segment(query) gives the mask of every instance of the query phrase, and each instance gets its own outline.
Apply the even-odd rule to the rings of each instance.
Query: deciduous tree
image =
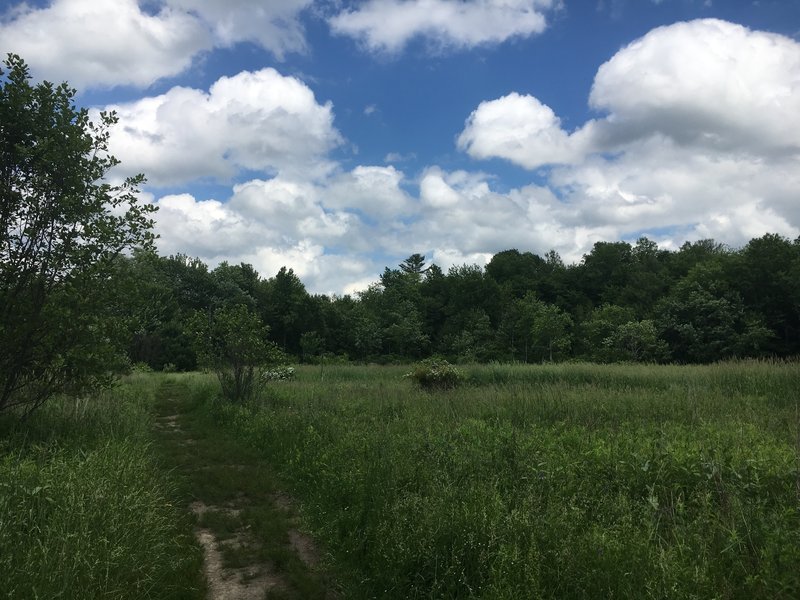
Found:
[[[118,349],[112,320],[105,315],[115,288],[110,283],[113,263],[124,249],[153,243],[151,214],[156,208],[140,200],[136,193],[144,178],[140,174],[114,186],[104,179],[118,161],[107,152],[109,127],[117,121],[114,113],[101,113],[98,124],[90,121],[88,111],[74,106],[75,91],[65,83],[56,86],[48,82],[32,84],[28,67],[20,57],[9,54],[0,73],[0,410],[20,405],[28,413],[57,393],[83,394],[108,382],[109,366]]]

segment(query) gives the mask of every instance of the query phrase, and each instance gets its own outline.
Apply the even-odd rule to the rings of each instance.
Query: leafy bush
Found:
[[[131,176],[118,185],[110,185],[105,175],[120,162],[108,153],[109,133],[118,120],[114,112],[102,112],[91,123],[88,110],[75,106],[76,91],[67,84],[32,83],[29,68],[21,58],[10,53],[0,66],[0,169],[2,173],[0,223],[0,390],[0,411],[14,409],[27,415],[61,393],[76,398],[110,387],[114,380],[109,375],[123,355],[119,302],[125,293],[112,278],[121,251],[138,246],[153,247],[152,214],[158,207],[144,202],[137,192],[145,177]]]
[[[279,365],[267,370],[263,371],[261,375],[261,380],[265,383],[271,381],[284,381],[293,380],[295,377],[295,370],[292,366],[284,365]]]
[[[216,373],[221,384],[222,396],[226,401],[240,403],[247,401],[257,396],[262,382],[258,379],[257,374],[260,367],[271,362],[274,354],[273,344],[267,341],[268,327],[264,326],[259,316],[242,305],[216,309],[211,314],[196,313],[191,320],[189,330],[193,336],[200,364],[212,368]]]
[[[444,359],[432,358],[424,360],[417,364],[411,372],[405,376],[412,379],[424,389],[429,390],[442,390],[453,389],[463,382],[465,378],[464,373]]]

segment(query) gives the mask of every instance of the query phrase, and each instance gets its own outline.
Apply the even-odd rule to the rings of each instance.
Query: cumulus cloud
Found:
[[[224,260],[234,263],[249,262],[265,277],[273,276],[282,265],[294,269],[312,292],[352,293],[375,281],[384,267],[393,265],[375,256],[395,256],[397,263],[416,251],[426,254],[444,268],[463,263],[485,264],[495,252],[511,247],[527,248],[543,253],[554,247],[568,257],[585,248],[573,227],[562,224],[569,219],[568,209],[546,188],[531,186],[503,194],[492,191],[489,175],[459,171],[449,172],[434,166],[425,171],[419,182],[417,199],[399,187],[406,175],[392,167],[359,166],[351,171],[316,183],[280,176],[267,180],[258,179],[234,186],[230,197],[224,201],[197,199],[188,194],[165,196],[153,202],[161,208],[155,217],[159,249],[164,254],[181,252],[196,256],[213,266]],[[385,200],[372,206],[365,202],[376,198]],[[601,229],[589,234],[602,239]]]
[[[561,128],[560,120],[551,109],[534,97],[513,92],[496,100],[482,102],[467,120],[464,130],[458,138],[458,147],[478,159],[497,157],[506,159],[530,169],[547,164],[571,162],[583,154],[586,142],[583,130],[570,135]]]
[[[256,179],[233,187],[232,194],[226,201],[200,200],[189,194],[167,195],[153,201],[159,209],[155,216],[158,248],[162,254],[186,253],[200,258],[213,267],[223,261],[251,263],[264,277],[273,276],[283,265],[292,268],[315,291],[340,291],[351,283],[364,279],[367,262],[357,258],[336,258],[335,252],[338,247],[348,247],[353,237],[363,237],[358,218],[346,212],[327,209],[321,202],[321,188],[307,182],[278,177],[267,180]]]
[[[253,42],[269,50],[280,59],[288,52],[305,52],[307,48],[303,27],[299,20],[299,13],[312,4],[312,0],[270,0],[266,3],[262,0],[216,0],[166,0],[170,6],[199,16],[213,33],[217,45],[229,46],[242,41]]]
[[[427,169],[420,181],[420,215],[408,228],[407,239],[416,240],[424,248],[431,248],[442,263],[448,266],[465,262],[483,264],[483,258],[502,250],[514,247],[528,249],[543,253],[553,248],[570,258],[585,247],[576,236],[583,235],[574,231],[581,226],[567,224],[573,216],[571,207],[561,201],[547,188],[533,185],[500,193],[492,189],[490,178],[486,174],[461,171],[446,172],[437,166]],[[455,257],[472,257],[459,262]]]
[[[606,228],[615,233],[612,239],[629,236],[634,232],[671,228],[687,239],[712,237],[733,245],[739,245],[768,231],[794,237],[800,233],[800,206],[788,199],[800,183],[800,161],[796,156],[766,162],[762,158],[743,155],[714,155],[698,149],[689,150],[668,139],[655,138],[638,144],[617,158],[593,157],[582,164],[556,169],[551,176],[551,185],[569,191],[568,197],[580,222]]]
[[[615,145],[656,134],[669,137],[683,145],[700,146],[719,151],[743,151],[756,154],[779,152],[798,153],[800,146],[800,43],[785,36],[748,29],[742,26],[719,20],[705,19],[658,28],[621,50],[598,70],[590,95],[590,106],[610,114],[596,133],[599,145]]]
[[[151,13],[143,10],[137,0],[54,0],[48,6],[38,7],[21,2],[7,11],[0,25],[0,49],[3,53],[14,52],[25,58],[37,76],[59,82],[65,79],[78,88],[126,85],[145,87],[160,79],[177,75],[189,68],[197,56],[216,47],[226,47],[244,41],[253,42],[272,52],[279,59],[289,52],[302,52],[307,49],[303,29],[299,19],[300,12],[311,4],[313,0],[235,0],[157,0],[151,3],[158,9]]]
[[[563,130],[553,110],[533,97],[513,93],[498,99],[481,103],[467,120],[458,145],[475,158],[500,157],[530,169],[546,164],[580,162],[590,153],[624,150],[628,144],[655,137],[667,138],[684,147],[703,148],[710,152],[742,152],[754,155],[794,155],[800,150],[800,44],[789,38],[714,19],[705,19],[657,28],[621,50],[598,69],[589,98],[590,107],[607,114],[572,133]]]
[[[461,194],[445,181],[445,176],[439,168],[429,168],[420,181],[420,200],[426,205],[435,208],[453,207],[461,201]]]
[[[270,179],[255,179],[233,186],[231,196],[223,201],[198,199],[189,194],[163,196],[152,202],[160,208],[155,216],[159,250],[165,254],[184,253],[198,257],[213,266],[223,261],[251,263],[265,277],[273,276],[283,265],[294,269],[311,291],[327,293],[351,292],[365,287],[376,278],[385,265],[374,262],[370,255],[408,242],[407,231],[396,215],[407,209],[411,199],[399,186],[405,175],[391,167],[358,166],[350,172],[316,182],[280,175]]]
[[[58,82],[66,79],[76,87],[127,85],[145,86],[162,77],[174,76],[187,68],[196,54],[211,47],[212,41],[205,27],[193,16],[166,6],[153,15],[142,12],[136,0],[54,0],[49,6],[38,8],[25,4],[19,5],[0,26],[0,51],[18,53],[30,64],[37,76]]]
[[[357,211],[372,218],[391,218],[407,214],[413,209],[410,197],[401,187],[404,177],[403,173],[392,166],[358,166],[350,172],[337,176],[328,183],[326,194],[326,205],[334,208]]]
[[[618,239],[646,231],[660,231],[665,244],[672,241],[666,229],[691,239],[713,236],[734,246],[769,231],[795,237],[800,231],[800,214],[795,191],[800,183],[800,45],[792,39],[709,18],[657,28],[621,50],[599,68],[589,97],[591,107],[606,114],[573,132],[564,131],[555,113],[535,98],[513,94],[481,104],[467,120],[457,144],[475,158],[501,157],[530,170],[548,164],[548,184],[561,197],[561,208],[556,210],[554,226],[580,243],[589,243],[600,233],[600,239]]]
[[[165,254],[183,253],[200,257],[214,264],[239,253],[244,248],[252,247],[259,239],[261,233],[253,223],[246,220],[226,204],[216,200],[197,200],[190,193],[164,196],[153,203],[160,208],[156,214],[155,232],[159,235],[158,248]]]
[[[328,20],[334,33],[349,36],[359,40],[368,50],[391,53],[398,52],[413,38],[422,37],[435,46],[461,48],[500,43],[514,37],[525,37],[541,33],[547,28],[546,12],[560,4],[554,0],[369,0],[356,8],[340,12]]]
[[[228,178],[243,169],[292,175],[301,172],[307,177],[322,176],[332,167],[325,154],[342,141],[333,124],[332,104],[318,104],[313,93],[304,83],[268,68],[255,72],[243,72],[231,77],[221,77],[207,92],[177,86],[161,96],[143,98],[131,103],[105,107],[118,113],[121,122],[112,132],[110,151],[121,160],[126,173],[145,172],[152,184],[161,185],[182,183],[201,177]]]

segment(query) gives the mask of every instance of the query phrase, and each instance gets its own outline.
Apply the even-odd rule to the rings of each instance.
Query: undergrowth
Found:
[[[159,376],[136,374],[97,398],[78,401],[54,400],[22,424],[12,415],[4,415],[0,428],[0,598],[203,598],[202,557],[193,541],[188,518],[176,501],[176,488],[156,462],[150,443],[150,410]]]
[[[614,365],[490,366],[468,368],[468,385],[457,390],[423,392],[402,378],[402,370],[350,367],[298,369],[296,381],[271,388],[261,403],[245,407],[218,407],[218,421],[268,457],[300,501],[307,524],[333,554],[347,598],[796,598],[800,596],[800,481],[797,399],[799,364],[741,362],[698,367]]]

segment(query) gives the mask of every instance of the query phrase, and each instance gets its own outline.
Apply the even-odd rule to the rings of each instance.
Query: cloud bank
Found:
[[[107,88],[124,85],[145,88],[160,80],[184,73],[202,56],[218,48],[229,48],[243,42],[252,43],[270,52],[280,61],[289,53],[305,53],[309,50],[302,19],[304,12],[316,17],[333,10],[327,21],[332,33],[356,38],[367,51],[398,52],[413,38],[423,38],[432,48],[470,48],[543,33],[547,26],[546,14],[561,5],[558,0],[368,0],[351,9],[339,9],[336,2],[328,4],[311,0],[156,0],[146,3],[135,0],[55,0],[43,7],[23,3],[0,14],[0,53],[14,52],[24,57],[38,77],[60,82],[65,79],[78,89]]]
[[[38,77],[57,82],[68,80],[70,84],[81,89],[92,86],[110,87],[121,84],[146,86],[158,79],[176,75],[188,68],[196,54],[211,47],[210,34],[195,17],[165,5],[155,14],[143,13],[136,0],[57,0],[43,9],[23,4],[0,24],[0,51],[18,53],[29,63]]]
[[[591,107],[604,115],[571,132],[563,130],[555,113],[534,97],[514,93],[479,105],[467,120],[457,145],[476,159],[501,158],[530,170],[550,164],[549,179],[551,186],[573,210],[581,223],[610,228],[615,238],[639,231],[671,229],[677,234],[690,237],[716,237],[731,243],[741,243],[768,230],[795,237],[800,223],[800,209],[794,195],[800,172],[800,44],[790,38],[747,28],[719,20],[707,19],[657,28],[621,50],[598,69],[588,100]]]
[[[267,277],[284,265],[294,268],[312,291],[342,293],[362,288],[385,268],[419,251],[445,268],[465,262],[485,263],[493,253],[513,247],[543,253],[554,248],[568,261],[579,260],[595,241],[631,239],[643,233],[672,249],[683,240],[712,237],[735,246],[769,231],[795,237],[800,233],[800,46],[792,39],[716,20],[701,20],[658,28],[625,47],[599,67],[586,100],[597,116],[571,132],[564,129],[556,111],[532,96],[515,92],[482,102],[467,117],[456,146],[478,161],[496,157],[535,172],[535,184],[504,190],[491,174],[431,165],[416,173],[406,173],[395,165],[341,165],[331,158],[331,151],[344,141],[334,125],[333,106],[318,102],[308,85],[269,69],[219,79],[208,91],[179,88],[120,107],[121,127],[112,136],[112,147],[131,171],[145,171],[157,184],[187,183],[207,175],[239,181],[225,197],[210,199],[184,194],[155,198],[160,251],[194,254],[213,265],[223,260],[250,262]]]

